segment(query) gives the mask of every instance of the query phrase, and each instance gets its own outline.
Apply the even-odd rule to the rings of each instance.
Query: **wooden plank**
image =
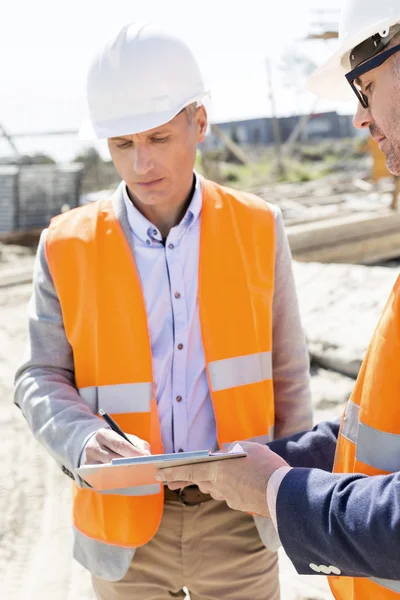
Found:
[[[302,197],[296,198],[296,203],[305,207],[309,207],[311,208],[316,206],[336,204],[336,205],[346,203],[347,199],[345,195],[339,194],[337,195],[329,195],[321,197],[312,197],[314,196]],[[361,197],[365,196],[365,194],[354,194],[354,197]],[[280,204],[279,199],[276,203]]]
[[[306,206],[305,205],[291,199],[286,198],[276,203],[281,209],[282,210],[291,210],[299,213],[305,215],[307,215],[311,209]]]
[[[296,260],[303,262],[338,263],[355,263],[368,265],[400,257],[400,231],[392,231],[394,232],[370,236],[355,240],[350,240],[332,245],[300,251],[293,251],[293,255]]]
[[[24,283],[29,283],[32,281],[33,273],[33,267],[22,267],[18,268],[6,269],[0,271],[0,288],[9,287],[13,285],[18,285]]]
[[[12,244],[20,245],[25,246],[36,246],[40,238],[41,233],[43,229],[41,228],[33,228],[35,229],[13,231],[5,233],[0,233],[0,242],[7,245]]]
[[[325,220],[331,220],[341,216],[353,215],[355,210],[348,208],[350,209],[340,209],[336,212],[332,213],[319,213],[315,212],[310,209],[310,214],[307,214],[307,217],[291,218],[285,220],[285,227],[292,227],[296,225],[306,224],[312,222],[319,222]]]
[[[288,239],[293,252],[307,251],[316,250],[325,246],[373,236],[396,231],[400,229],[400,213],[394,212],[389,209],[385,209],[378,213],[374,212],[358,213],[346,216],[340,216],[326,220],[299,225],[295,225],[287,228]]]
[[[250,164],[250,160],[248,157],[240,147],[220,128],[215,124],[211,124],[210,128],[213,134],[218,137],[230,152],[244,165]]]

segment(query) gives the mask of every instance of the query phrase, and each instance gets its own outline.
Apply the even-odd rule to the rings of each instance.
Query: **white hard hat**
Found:
[[[89,117],[83,124],[80,130],[80,138],[88,140],[120,136],[138,133],[152,129],[166,123],[176,116],[184,108],[193,103],[201,104],[204,98],[208,94],[198,65],[189,47],[180,39],[149,25],[140,25],[133,23],[124,27],[114,39],[109,42],[95,58],[90,67],[87,80],[87,94]]]
[[[341,12],[339,28],[339,48],[324,65],[319,68],[309,79],[307,83],[308,90],[323,98],[334,100],[348,100],[355,97],[345,77],[352,68],[350,57],[351,51],[360,44],[378,33],[383,38],[388,38],[390,28],[400,22],[400,0],[346,0]]]

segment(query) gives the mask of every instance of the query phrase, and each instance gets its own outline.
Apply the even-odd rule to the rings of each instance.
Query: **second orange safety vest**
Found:
[[[335,460],[334,472],[361,473],[371,476],[391,473],[400,470],[400,371],[399,367],[400,349],[400,277],[396,283],[373,336],[352,395],[346,407],[341,426]],[[334,597],[338,600],[400,600],[400,581],[375,578],[330,577],[329,581]]]
[[[96,413],[101,408],[110,413],[124,431],[136,435],[150,443],[152,454],[163,452],[153,379],[151,347],[143,292],[132,252],[116,217],[111,199],[70,211],[53,219],[48,231],[46,250],[49,267],[61,307],[66,336],[73,350],[76,385],[83,401]],[[208,181],[202,181],[203,202],[201,215],[198,284],[199,314],[209,387],[215,415],[218,442],[221,449],[234,441],[247,439],[265,442],[273,436],[274,414],[272,371],[272,306],[274,286],[275,237],[273,214],[266,203],[255,196],[226,189]],[[163,513],[163,489],[159,484],[134,487],[120,494],[101,494],[86,488],[74,487],[73,519],[77,529],[94,540],[126,547],[138,547],[148,542],[157,531]]]

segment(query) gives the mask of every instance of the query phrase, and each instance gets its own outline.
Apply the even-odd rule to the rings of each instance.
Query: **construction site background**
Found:
[[[302,316],[312,361],[311,375],[315,422],[339,416],[350,394],[370,337],[396,275],[400,243],[400,214],[392,207],[394,182],[383,170],[384,177],[376,178],[374,157],[354,140],[327,140],[314,144],[294,144],[290,153],[282,152],[284,171],[278,171],[274,149],[236,145],[206,153],[199,153],[197,164],[199,171],[227,185],[252,191],[281,207],[295,261],[294,266]],[[12,405],[13,374],[22,355],[26,336],[26,315],[36,243],[41,227],[2,234],[0,248],[0,423],[2,433],[0,483],[0,593],[3,600],[93,600],[89,575],[72,559],[70,522],[71,490],[69,481],[46,452],[34,440],[20,411]],[[90,202],[107,195],[119,182],[110,163],[92,151],[78,157],[80,184],[77,204]],[[331,597],[326,579],[319,576],[298,576],[282,549],[280,555],[282,600],[324,600]]]
[[[277,115],[274,70],[266,60],[269,99],[268,118],[212,123],[207,142],[199,151],[196,167],[201,174],[225,185],[255,193],[281,208],[294,260],[294,270],[302,318],[311,359],[311,383],[315,422],[340,416],[351,392],[369,341],[397,274],[400,255],[400,217],[397,208],[399,181],[388,174],[385,158],[372,140],[355,135],[350,116],[316,112],[316,104],[303,114],[283,118]],[[9,150],[0,160],[0,422],[2,435],[0,477],[0,599],[5,600],[94,600],[89,575],[71,557],[71,486],[68,478],[33,438],[20,411],[12,403],[13,373],[22,356],[27,334],[27,304],[31,291],[31,278],[36,245],[40,232],[54,214],[107,196],[120,182],[111,163],[97,148],[81,148],[69,165],[60,165],[46,149],[27,154],[20,150],[26,132],[12,135],[2,122],[0,133]],[[298,576],[284,552],[280,549],[281,600],[327,600],[331,597],[326,578],[321,576]],[[301,45],[298,39],[280,68],[295,101],[300,105],[306,77],[315,66],[310,57],[296,51]],[[336,39],[337,10],[315,9],[307,39],[327,44]],[[58,145],[76,137],[76,131],[35,132],[39,139],[58,140]]]

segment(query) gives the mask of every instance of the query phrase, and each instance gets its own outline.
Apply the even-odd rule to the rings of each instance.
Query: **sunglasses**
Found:
[[[359,78],[366,73],[380,66],[394,54],[400,50],[400,44],[399,44],[369,59],[348,73],[346,74],[346,78],[357,97],[363,108],[368,108],[368,98],[362,91]]]

